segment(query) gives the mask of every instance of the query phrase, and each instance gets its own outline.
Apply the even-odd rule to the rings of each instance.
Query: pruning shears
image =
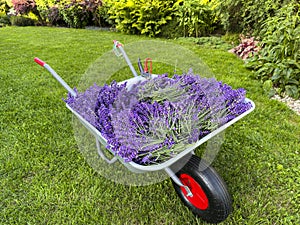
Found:
[[[150,58],[146,58],[144,64],[144,68],[142,65],[140,58],[138,58],[138,65],[141,75],[145,77],[150,77],[152,73],[152,59]],[[149,62],[149,66],[148,64]]]

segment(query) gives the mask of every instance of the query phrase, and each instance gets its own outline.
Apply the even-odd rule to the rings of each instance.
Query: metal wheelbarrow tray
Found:
[[[194,150],[198,147],[247,115],[255,109],[255,103],[246,97],[245,101],[251,103],[252,107],[248,110],[215,130],[208,134],[186,149],[170,159],[159,164],[151,165],[141,165],[134,162],[126,162],[120,157],[116,155],[108,148],[106,149],[115,156],[110,159],[108,159],[101,148],[101,144],[107,147],[107,141],[98,130],[67,104],[66,106],[78,119],[90,133],[94,135],[99,156],[109,164],[115,163],[118,159],[127,169],[134,173],[143,173],[164,170],[172,180],[176,192],[185,205],[197,216],[208,222],[215,223],[221,222],[226,219],[232,210],[232,201],[225,183],[215,170],[194,154]],[[117,41],[114,46],[120,50],[131,69],[135,77],[121,82],[119,84],[127,82],[127,88],[140,81],[147,80],[144,76],[138,76],[121,46]],[[69,86],[48,64],[35,57],[35,62],[45,68],[68,90],[71,95],[76,96],[76,93]],[[184,165],[182,166],[182,161],[184,161]],[[175,169],[178,164],[181,165]]]

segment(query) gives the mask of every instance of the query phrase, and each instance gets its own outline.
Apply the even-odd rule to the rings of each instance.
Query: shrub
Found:
[[[102,18],[101,20],[102,13],[100,9],[102,6],[102,0],[35,0],[36,2],[37,8],[41,15],[43,21],[51,25],[67,26],[77,28],[82,28],[88,25],[94,25],[101,26]]]
[[[85,7],[83,7],[86,13],[89,13],[91,16],[93,22],[94,20],[94,24],[101,26],[101,18],[102,14],[100,13],[103,12],[99,9],[101,9],[103,4],[102,0],[85,0],[83,6]]]
[[[67,3],[60,8],[60,15],[61,13],[63,19],[69,27],[80,28],[82,28],[89,24],[94,20],[99,21],[99,17],[98,10],[102,5],[102,1],[100,0],[71,0],[71,1]]]
[[[49,7],[48,10],[44,11],[46,12],[46,16],[47,22],[51,25],[67,26],[66,25],[66,24],[61,15],[58,6],[51,6],[53,7]]]
[[[58,0],[35,0],[37,8],[44,24],[48,24],[52,25],[52,21],[55,24],[58,19],[58,21],[61,19],[59,14],[58,5],[59,4],[63,4]]]
[[[2,15],[6,15],[9,11],[10,7],[9,6],[5,0],[0,0],[0,17]]]
[[[102,6],[98,8],[97,12],[98,18],[98,22],[100,27],[115,27],[116,25],[114,21],[110,18],[109,11],[114,1],[115,0],[103,0],[102,2]]]
[[[152,37],[161,34],[163,26],[165,25],[174,18],[174,1],[170,0],[121,0],[117,2],[110,1],[110,9],[108,12],[110,17],[109,18],[114,21],[118,30],[125,33],[136,34],[144,34]]]
[[[133,27],[133,24],[136,24],[138,19],[135,15],[138,7],[137,7],[135,2],[133,1],[121,0],[117,2],[116,2],[112,0],[108,2],[109,6],[109,10],[108,11],[109,17],[114,23],[116,28],[120,31],[124,33],[133,34],[138,34],[139,30],[135,27]]]
[[[11,16],[10,19],[11,25],[18,26],[34,26],[35,24],[35,20],[32,19],[27,17],[21,16]]]
[[[71,1],[60,7],[60,14],[62,17],[64,21],[69,27],[78,28],[82,28],[86,26],[87,22],[88,19],[86,14],[83,12],[82,7],[79,2],[78,2],[75,0],[71,0]]]
[[[43,24],[43,20],[37,8],[37,6],[35,0],[12,0],[13,7],[16,13],[16,15],[27,15],[30,13],[34,14],[38,19],[41,24]],[[24,24],[26,20],[27,19],[21,19],[19,18],[15,20],[20,20],[20,23],[23,23],[22,20],[24,20]],[[31,23],[29,20],[28,21],[28,23]]]
[[[278,88],[279,94],[286,92],[286,94],[295,98],[299,98],[300,84],[300,38],[299,40],[300,32],[300,17],[299,12],[300,4],[290,4],[285,6],[276,12],[276,16],[267,19],[263,25],[263,28],[261,32],[264,36],[262,40],[262,51],[247,62],[247,67],[255,69],[257,77],[263,81],[272,80],[274,87]]]
[[[259,52],[260,48],[258,45],[258,41],[257,40],[256,42],[254,37],[247,38],[243,35],[240,35],[241,43],[237,46],[230,50],[228,51],[235,54],[244,60],[254,55],[254,54]]]
[[[12,3],[15,11],[17,15],[23,15],[27,14],[31,11],[35,10],[36,9],[36,5],[34,0],[12,0]]]
[[[183,31],[182,27],[178,26],[178,20],[174,18],[166,24],[161,27],[161,31],[159,35],[160,36],[166,38],[178,38],[183,37]]]
[[[189,36],[197,37],[209,34],[213,31],[217,22],[217,17],[214,10],[219,0],[211,0],[213,1],[204,0],[125,0],[116,1],[110,0],[106,0],[106,2],[109,6],[108,14],[110,19],[112,20],[119,31],[132,34],[144,34],[151,37],[156,36],[172,37],[185,36],[191,37]]]
[[[275,15],[276,10],[280,9],[284,5],[290,2],[296,2],[296,0],[236,0],[229,0],[225,1],[222,1],[218,8],[220,15],[221,20],[225,30],[229,32],[248,33],[256,35],[260,30],[261,25],[266,19]]]
[[[7,25],[11,25],[10,18],[9,16],[5,15],[0,15],[0,27],[3,26]]]
[[[201,1],[197,0],[181,0],[176,3],[176,12],[175,14],[179,23],[178,25],[182,28],[184,38],[185,37],[198,37],[207,35],[211,33],[214,29],[216,25],[217,19],[213,8],[211,4],[208,4],[208,1],[204,0]],[[216,3],[216,0],[211,2]]]

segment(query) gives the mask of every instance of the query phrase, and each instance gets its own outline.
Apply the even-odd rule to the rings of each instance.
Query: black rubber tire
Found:
[[[172,180],[176,192],[184,204],[197,216],[206,221],[210,223],[218,223],[224,221],[232,211],[232,201],[230,195],[228,191],[225,183],[215,170],[198,157],[193,155],[184,167],[177,172],[176,174],[178,177],[187,175],[193,178],[200,186],[204,192],[208,200],[208,207],[202,210],[191,203],[187,198],[179,186]],[[193,190],[190,191],[193,193]]]

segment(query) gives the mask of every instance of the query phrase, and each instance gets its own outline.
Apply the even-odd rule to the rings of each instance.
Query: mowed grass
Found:
[[[0,187],[0,224],[206,224],[190,212],[180,201],[175,192],[169,179],[159,183],[140,187],[121,185],[101,176],[91,168],[79,151],[74,135],[72,124],[72,115],[61,99],[66,97],[66,91],[49,73],[32,61],[37,56],[46,61],[73,87],[77,85],[90,64],[102,55],[112,49],[112,40],[116,39],[125,44],[148,39],[143,37],[125,35],[118,33],[95,30],[81,30],[61,28],[33,27],[20,28],[16,27],[0,28]],[[265,96],[260,83],[253,79],[253,74],[243,66],[243,62],[222,48],[218,49],[208,46],[201,46],[182,40],[165,42],[179,44],[191,50],[209,66],[218,80],[222,80],[235,88],[244,87],[247,91],[247,97],[255,101],[256,107],[255,111],[226,130],[224,142],[213,165],[226,182],[233,199],[234,212],[222,224],[300,224],[300,118],[283,104]]]

